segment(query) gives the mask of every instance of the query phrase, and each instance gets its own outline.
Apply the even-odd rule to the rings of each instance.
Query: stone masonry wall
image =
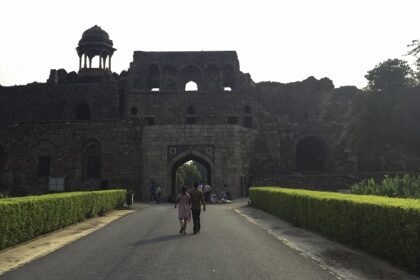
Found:
[[[186,124],[187,117],[195,117],[195,124],[226,124],[228,117],[236,117],[239,124],[244,124],[244,116],[253,116],[253,128],[258,128],[257,112],[258,108],[257,95],[252,92],[208,92],[204,93],[200,92],[176,92],[172,93],[166,92],[150,92],[146,93],[142,92],[130,92],[128,96],[127,107],[129,117],[143,119],[150,117],[154,117],[154,124],[160,125],[163,124]],[[139,111],[136,115],[130,114],[130,109],[134,107]],[[194,114],[188,114],[188,110],[191,106],[194,110]],[[250,113],[245,113],[245,106],[250,106]]]
[[[149,182],[153,180],[162,187],[164,200],[172,195],[171,184],[171,174],[173,165],[184,158],[188,160],[191,154],[203,160],[209,164],[211,169],[211,183],[214,191],[218,193],[219,191],[229,192],[235,197],[240,196],[242,191],[241,187],[241,179],[249,164],[249,156],[243,156],[245,150],[247,155],[250,153],[253,145],[252,141],[255,136],[255,130],[247,129],[237,125],[161,125],[157,126],[146,126],[143,131],[143,145],[142,149],[143,159],[143,186],[148,186]],[[242,140],[247,138],[247,142]],[[143,190],[148,193],[148,189]]]
[[[75,113],[77,105],[81,102],[88,104],[92,120],[101,120],[118,119],[119,115],[119,85],[115,82],[110,83],[85,83],[56,85],[44,84],[32,84],[25,86],[0,87],[0,123],[23,122],[33,122],[57,120],[70,121],[75,119]]]
[[[65,177],[66,190],[70,191],[90,189],[99,189],[101,181],[107,181],[109,188],[127,188],[136,189],[140,188],[141,178],[141,127],[127,121],[106,121],[96,122],[90,121],[88,122],[54,122],[38,124],[18,124],[1,126],[0,135],[0,145],[4,149],[6,156],[5,182],[10,186],[33,190],[33,185],[37,175],[37,157],[39,153],[46,152],[51,156],[50,171],[50,177]],[[101,179],[92,182],[84,178],[83,171],[83,147],[90,141],[96,141],[100,144],[101,154],[100,158],[101,164]],[[46,188],[34,191],[46,192]]]

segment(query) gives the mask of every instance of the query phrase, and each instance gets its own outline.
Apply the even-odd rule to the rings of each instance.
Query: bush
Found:
[[[420,198],[420,176],[410,175],[407,174],[401,177],[397,176],[393,177],[385,176],[381,183],[377,183],[372,179],[368,179],[363,181],[359,183],[354,184],[351,188],[351,194],[374,195],[407,198]]]
[[[123,205],[125,201],[126,190],[108,190],[110,191],[79,192],[33,196],[18,198],[6,198],[0,200],[0,249],[2,249],[33,238],[94,216],[103,214]]]
[[[319,233],[329,238],[364,250],[372,254],[385,259],[398,266],[406,268],[420,275],[420,200],[344,194],[303,190],[286,189],[273,187],[250,188],[250,198],[255,206],[275,215],[293,224]]]

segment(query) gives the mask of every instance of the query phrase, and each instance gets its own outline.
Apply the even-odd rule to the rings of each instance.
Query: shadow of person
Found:
[[[173,235],[161,236],[150,239],[141,240],[133,244],[136,246],[139,246],[152,244],[161,242],[165,242],[174,240],[181,239],[186,236],[190,236],[187,234],[188,235],[183,235],[175,234]]]

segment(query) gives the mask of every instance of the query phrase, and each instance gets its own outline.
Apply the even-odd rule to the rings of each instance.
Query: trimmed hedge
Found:
[[[125,201],[126,190],[108,190],[106,191],[80,192],[76,192],[23,197],[19,198],[8,198],[0,200],[0,249],[2,249],[64,227],[94,216],[101,215],[123,205]]]
[[[392,198],[375,196],[345,194],[304,190],[288,189],[273,187],[258,187],[250,189],[250,198],[256,207],[273,214],[293,224],[319,233],[329,238],[364,250],[372,254],[385,259],[398,266],[403,267],[416,274],[420,274],[420,200]]]

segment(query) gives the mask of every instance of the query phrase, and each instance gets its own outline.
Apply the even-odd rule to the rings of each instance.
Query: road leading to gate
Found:
[[[3,275],[0,279],[38,280],[59,279],[93,280],[98,279],[213,279],[283,279],[338,279],[306,257],[291,249],[261,229],[240,216],[227,205],[210,205],[206,212],[202,213],[202,231],[198,234],[193,236],[191,224],[187,229],[187,235],[180,235],[176,210],[170,204],[152,205],[140,204],[136,212],[117,221],[87,236],[27,265]]]

